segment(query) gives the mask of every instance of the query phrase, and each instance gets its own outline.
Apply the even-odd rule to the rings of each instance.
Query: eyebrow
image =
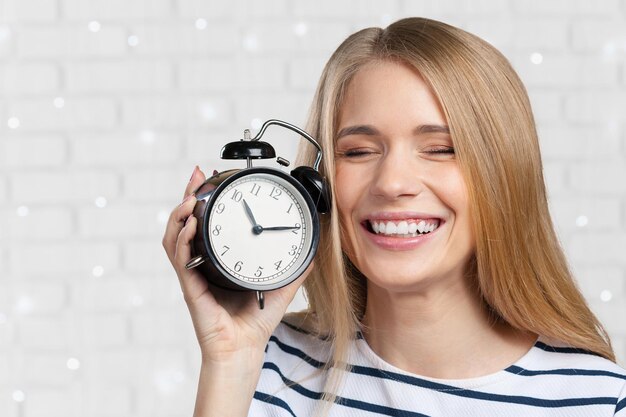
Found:
[[[362,135],[373,136],[381,134],[376,128],[370,125],[356,125],[354,126],[349,126],[342,129],[337,133],[336,140],[348,135]],[[428,133],[441,133],[450,134],[450,131],[447,125],[430,124],[418,125],[414,130],[414,134],[417,135]]]
[[[416,134],[431,133],[441,133],[450,134],[450,130],[448,126],[446,125],[426,124],[428,125],[421,125],[416,128],[415,131]]]

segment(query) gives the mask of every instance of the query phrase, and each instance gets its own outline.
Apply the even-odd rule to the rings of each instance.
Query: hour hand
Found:
[[[248,218],[252,224],[253,227],[259,226],[255,219],[253,214],[250,208],[245,199],[242,200],[244,207],[245,211]]]

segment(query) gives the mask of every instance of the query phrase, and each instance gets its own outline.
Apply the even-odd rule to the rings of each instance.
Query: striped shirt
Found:
[[[446,380],[424,377],[400,370],[385,362],[374,353],[362,338],[357,338],[351,346],[350,359],[351,369],[346,375],[337,402],[330,411],[330,417],[362,416],[367,417],[393,416],[412,417],[456,416],[492,416],[523,417],[534,416],[557,417],[626,417],[626,371],[612,362],[587,352],[550,342],[541,337],[528,352],[514,364],[501,371],[485,376],[467,379]],[[329,344],[283,321],[277,328],[267,345],[264,365],[249,413],[249,417],[312,417],[323,388],[325,374],[319,371],[329,356]]]

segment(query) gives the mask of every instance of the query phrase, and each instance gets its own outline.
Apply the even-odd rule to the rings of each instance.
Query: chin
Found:
[[[363,269],[360,269],[366,278],[369,285],[373,285],[375,288],[394,293],[420,293],[424,294],[430,290],[443,289],[453,287],[463,283],[465,279],[464,269],[452,268],[423,269],[424,263],[406,265],[396,262],[392,265],[363,265]]]
[[[367,278],[368,285],[372,285],[377,288],[391,292],[403,293],[406,292],[419,292],[424,290],[433,284],[437,280],[433,277],[425,274],[413,273],[400,274],[396,273],[384,274],[371,274],[363,273]]]

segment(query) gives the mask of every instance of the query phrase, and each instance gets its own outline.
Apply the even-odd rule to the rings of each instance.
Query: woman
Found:
[[[535,127],[526,91],[507,60],[489,44],[459,29],[429,19],[411,18],[398,21],[385,29],[369,28],[351,35],[331,57],[322,74],[307,127],[324,147],[323,171],[334,188],[332,214],[323,218],[320,248],[314,264],[297,283],[267,294],[266,309],[260,313],[252,293],[247,298],[208,286],[200,275],[183,267],[190,257],[189,244],[196,230],[191,193],[205,178],[196,167],[185,192],[185,200],[171,215],[163,243],[180,279],[203,353],[195,416],[302,416],[319,415],[486,416],[626,416],[626,372],[616,365],[607,335],[577,290],[555,235],[548,209]],[[283,318],[286,308],[303,281],[310,306],[307,312]],[[302,162],[311,162],[313,155],[304,151]]]

